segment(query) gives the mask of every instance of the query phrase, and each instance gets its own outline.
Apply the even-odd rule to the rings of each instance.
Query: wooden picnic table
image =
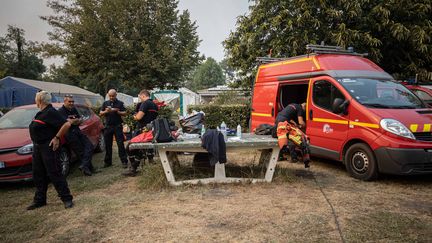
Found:
[[[203,183],[203,184],[212,183],[227,183],[249,181],[253,183],[258,182],[271,182],[272,180],[278,157],[279,152],[280,150],[277,143],[277,139],[273,138],[269,135],[258,135],[246,133],[243,133],[241,140],[236,137],[228,137],[228,141],[226,143],[226,153],[234,151],[244,151],[261,150],[260,163],[265,164],[267,167],[266,173],[263,179],[253,178],[246,178],[226,177],[225,170],[225,164],[218,162],[215,166],[215,170],[214,177],[201,179],[183,180],[176,180],[172,168],[177,159],[176,152],[207,152],[201,145],[201,139],[199,138],[187,139],[180,141],[165,143],[134,143],[129,145],[129,150],[144,149],[153,149],[158,150],[160,158],[167,179],[170,185],[194,184]]]

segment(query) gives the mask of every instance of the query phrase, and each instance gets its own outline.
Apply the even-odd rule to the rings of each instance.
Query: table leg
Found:
[[[267,170],[265,176],[265,181],[267,182],[271,182],[274,174],[275,169],[277,162],[278,157],[280,149],[278,148],[273,148],[272,151],[271,155],[268,161]]]
[[[214,177],[216,181],[226,182],[224,181],[226,181],[225,164],[226,163],[221,163],[217,162],[215,165],[215,172]]]
[[[176,181],[175,180],[174,175],[171,168],[170,161],[168,158],[168,154],[169,152],[163,149],[159,149],[159,154],[161,161],[167,180],[171,185],[175,184]]]

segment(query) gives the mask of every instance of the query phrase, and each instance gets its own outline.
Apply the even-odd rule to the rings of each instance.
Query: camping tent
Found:
[[[178,90],[153,90],[151,98],[156,99],[160,101],[163,101],[167,104],[173,107],[175,111],[177,111],[180,115],[185,116],[187,113],[187,107],[190,105],[194,105],[199,104],[199,99],[200,99],[199,95],[190,90],[186,88],[181,88]]]
[[[134,97],[123,93],[118,92],[116,98],[124,103],[125,108],[126,107],[134,105]],[[104,100],[108,100],[109,98],[107,93]]]
[[[18,78],[9,76],[0,80],[0,107],[13,107],[30,104],[34,104],[35,95],[38,91],[43,90],[49,92],[52,96],[52,102],[63,102],[64,95],[68,94],[73,95],[76,103],[83,104],[90,106],[98,106],[102,104],[103,100],[102,96],[80,88],[75,86],[64,84]]]

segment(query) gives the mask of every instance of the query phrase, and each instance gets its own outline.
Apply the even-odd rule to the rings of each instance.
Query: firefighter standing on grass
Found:
[[[126,110],[124,106],[123,102],[117,99],[117,94],[116,90],[112,89],[108,91],[109,100],[105,101],[102,105],[99,115],[105,117],[104,139],[105,141],[105,146],[106,151],[104,161],[104,167],[112,166],[112,151],[113,137],[114,135],[118,148],[118,152],[123,168],[127,168],[127,157],[124,145],[124,137],[122,123],[123,122],[122,117],[126,115]]]
[[[54,186],[60,198],[63,202],[65,208],[72,208],[74,204],[72,200],[73,198],[71,194],[65,176],[61,173],[60,156],[60,140],[68,131],[71,126],[70,122],[63,118],[59,112],[51,105],[51,95],[45,91],[41,91],[36,94],[35,103],[40,110],[35,116],[29,127],[30,136],[33,144],[32,164],[33,178],[36,189],[33,201],[27,208],[27,210],[33,210],[41,207],[46,206],[48,185],[50,181]]]

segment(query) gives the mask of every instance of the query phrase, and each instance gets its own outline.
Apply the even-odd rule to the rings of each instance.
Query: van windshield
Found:
[[[343,78],[337,80],[351,95],[356,100],[363,105],[371,108],[392,109],[409,109],[424,108],[426,107],[423,102],[408,89],[398,83],[388,80],[367,79],[359,78]]]

